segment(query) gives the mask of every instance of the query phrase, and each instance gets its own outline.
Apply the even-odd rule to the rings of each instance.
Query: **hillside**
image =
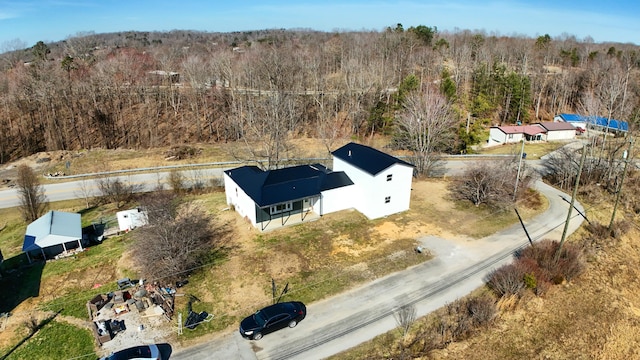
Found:
[[[410,131],[403,122],[417,116],[439,124],[438,141],[429,141],[430,151],[453,153],[470,151],[472,145],[486,141],[486,129],[491,125],[547,121],[561,111],[614,117],[629,122],[632,129],[636,128],[638,109],[638,48],[634,45],[581,43],[572,38],[552,39],[546,35],[538,38],[498,37],[472,32],[438,33],[435,28],[426,27],[420,31],[398,27],[381,32],[325,32],[272,30],[230,33],[166,32],[134,32],[86,35],[51,44],[39,43],[28,49],[1,54],[0,86],[0,164],[45,151],[93,149],[147,149],[197,143],[219,143],[241,141],[260,145],[253,155],[277,159],[287,156],[287,139],[302,137],[324,138],[328,144],[340,137],[362,138],[380,134],[396,136],[395,148],[413,148],[403,133]]]

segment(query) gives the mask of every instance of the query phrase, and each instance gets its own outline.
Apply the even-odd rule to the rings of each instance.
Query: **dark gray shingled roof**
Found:
[[[400,164],[412,167],[414,166],[409,163],[370,147],[351,142],[336,150],[332,153],[334,157],[336,157],[372,175],[375,175],[395,164]]]
[[[321,194],[319,192],[354,184],[344,172],[334,172],[319,164],[313,165],[303,165],[273,170],[264,171],[255,166],[246,166],[224,171],[228,176],[235,181],[259,207],[263,207],[301,199]]]

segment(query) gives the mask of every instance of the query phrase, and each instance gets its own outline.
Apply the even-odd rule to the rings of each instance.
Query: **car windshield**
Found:
[[[256,322],[259,326],[264,326],[266,322],[266,319],[263,313],[259,310],[254,314],[254,318]]]

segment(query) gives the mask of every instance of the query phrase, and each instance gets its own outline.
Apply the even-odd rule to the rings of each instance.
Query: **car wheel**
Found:
[[[259,333],[255,333],[253,336],[253,340],[257,340],[256,341],[261,339],[263,336],[262,334],[258,332]]]
[[[295,320],[293,320],[289,322],[288,326],[289,328],[293,328],[297,325],[297,321]]]

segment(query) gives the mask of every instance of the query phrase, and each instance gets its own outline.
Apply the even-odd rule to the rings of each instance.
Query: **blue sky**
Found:
[[[181,0],[0,0],[0,50],[17,38],[30,46],[41,40],[46,42],[59,41],[82,32],[92,31],[98,33],[134,30],[141,31],[167,31],[175,29],[220,32],[283,28],[305,28],[324,31],[377,30],[400,23],[406,28],[419,25],[434,26],[440,31],[471,30],[485,30],[488,34],[537,36],[547,34],[553,36],[573,35],[582,40],[589,36],[596,42],[615,42],[640,44],[640,2],[633,0],[594,1],[556,0],[485,1],[463,0],[400,0],[396,1],[368,0],[325,0],[321,1],[301,0]]]

